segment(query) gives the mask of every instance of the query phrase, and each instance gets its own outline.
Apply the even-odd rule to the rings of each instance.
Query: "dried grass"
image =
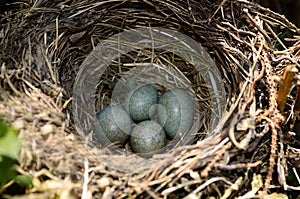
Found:
[[[300,158],[299,131],[294,132],[299,112],[298,104],[293,104],[300,97],[297,81],[300,47],[299,30],[283,16],[246,0],[212,2],[207,0],[195,1],[163,1],[159,0],[143,1],[128,0],[100,1],[50,1],[38,0],[20,4],[20,9],[8,13],[0,21],[1,26],[0,75],[0,115],[20,129],[20,135],[24,144],[20,158],[20,171],[33,176],[35,187],[23,197],[45,198],[206,198],[210,196],[217,198],[254,198],[262,195],[266,198],[284,197],[293,190],[299,190],[299,164]],[[188,35],[203,45],[216,63],[226,86],[227,110],[218,127],[204,138],[200,136],[193,144],[178,147],[170,153],[159,155],[150,160],[158,163],[149,165],[147,161],[138,157],[134,160],[129,161],[128,172],[120,172],[98,161],[82,144],[75,131],[71,106],[72,87],[81,63],[100,41],[129,28],[154,26],[173,29]],[[112,65],[112,70],[107,72],[105,79],[110,83],[116,74]],[[290,64],[294,66],[294,77],[286,79],[284,73],[289,73]],[[286,95],[281,86],[293,87],[287,99],[280,97]],[[119,156],[102,156],[104,161],[114,163]],[[170,56],[165,56],[165,61],[178,67],[175,62],[170,62]],[[199,85],[198,79],[190,77],[193,85]],[[287,175],[294,176],[295,181],[287,180]],[[132,173],[132,168],[139,168],[139,173]],[[103,107],[104,100],[95,102]],[[199,106],[208,108],[209,104],[203,104]]]

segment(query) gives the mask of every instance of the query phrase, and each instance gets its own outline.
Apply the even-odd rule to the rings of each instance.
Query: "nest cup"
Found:
[[[225,92],[221,81],[221,77],[217,68],[207,52],[199,44],[189,37],[183,34],[172,30],[161,28],[138,28],[136,29],[126,30],[103,41],[90,53],[82,64],[79,72],[76,78],[73,90],[73,109],[75,125],[80,137],[84,142],[89,150],[100,160],[109,166],[121,171],[130,172],[130,171],[139,172],[134,165],[137,163],[141,169],[141,164],[146,166],[140,170],[150,169],[151,165],[148,161],[163,161],[176,147],[193,143],[208,136],[215,136],[221,127],[217,125],[223,113],[225,105]],[[95,138],[96,122],[96,115],[100,110],[109,105],[122,105],[125,97],[129,90],[132,79],[136,84],[149,83],[155,86],[160,94],[169,89],[174,88],[184,88],[192,97],[194,102],[195,112],[193,125],[188,132],[179,132],[179,136],[170,141],[164,149],[159,152],[164,155],[155,155],[149,159],[144,159],[125,149],[114,143],[107,145],[107,141],[101,140]],[[131,166],[124,164],[122,158]]]

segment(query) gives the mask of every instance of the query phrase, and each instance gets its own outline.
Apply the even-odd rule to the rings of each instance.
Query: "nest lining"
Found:
[[[76,183],[81,181],[84,185],[84,170],[90,169],[90,180],[88,192],[96,198],[109,193],[117,198],[134,197],[193,196],[201,197],[210,196],[221,197],[226,191],[235,192],[228,186],[237,185],[241,196],[251,190],[249,181],[261,182],[257,174],[263,175],[264,186],[257,189],[269,190],[270,176],[259,169],[266,166],[261,162],[269,162],[272,146],[264,144],[270,142],[269,130],[263,127],[272,120],[271,116],[259,118],[254,112],[268,109],[275,104],[270,104],[271,93],[268,75],[282,75],[288,64],[297,64],[298,58],[299,41],[293,38],[283,43],[275,33],[285,31],[292,36],[299,30],[282,16],[248,1],[223,2],[214,3],[204,1],[178,1],[174,3],[167,1],[128,1],[102,2],[84,1],[80,2],[72,1],[58,3],[45,1],[39,1],[21,12],[3,18],[1,22],[4,30],[1,39],[2,50],[1,55],[1,93],[11,93],[12,97],[1,97],[2,105],[1,114],[10,121],[21,119],[30,129],[22,128],[21,132],[24,136],[25,147],[23,153],[25,161],[20,166],[27,172],[45,168],[61,178],[49,177],[63,185],[65,176],[71,176],[73,180],[68,189],[61,189],[79,196],[82,190]],[[219,138],[209,137],[194,144],[180,147],[169,154],[162,155],[157,158],[163,160],[162,164],[156,165],[150,170],[146,169],[138,175],[119,173],[104,166],[99,166],[96,160],[83,148],[73,146],[81,146],[79,140],[71,133],[73,120],[69,100],[77,71],[84,58],[99,42],[124,29],[147,26],[161,26],[177,30],[186,34],[197,40],[207,49],[221,71],[226,88],[228,105],[226,114],[221,122],[224,128],[215,128]],[[294,143],[287,143],[280,138],[277,143],[285,148],[278,148],[278,152],[289,154],[278,159],[277,168],[298,168],[296,163],[299,158],[298,145]],[[270,192],[279,192],[285,189],[294,190],[293,186],[287,185],[284,174],[277,172],[277,179],[273,178],[272,183],[286,188],[271,189]],[[246,142],[246,149],[234,139],[247,141],[247,130],[251,129],[251,121],[252,117],[257,118],[255,128],[257,136]],[[55,130],[41,134],[32,132],[40,132],[45,123],[53,125]],[[58,121],[65,121],[61,113],[65,111],[68,128],[61,122],[56,122],[50,117],[60,115]],[[274,69],[266,72],[264,62],[272,63]],[[274,164],[270,163],[268,172],[273,173]],[[45,112],[47,116],[41,119],[40,112]],[[48,174],[36,175],[37,180]],[[296,94],[290,96],[291,102],[295,100]],[[289,165],[279,162],[289,160]],[[32,115],[22,114],[29,110]],[[33,106],[34,102],[44,106]],[[57,107],[53,114],[53,104]],[[246,171],[249,180],[243,175]],[[283,130],[287,124],[281,124]],[[29,108],[24,111],[24,104]],[[284,49],[278,51],[278,46]],[[102,187],[101,191],[95,187]],[[59,194],[52,190],[47,191]],[[37,98],[31,97],[37,94]],[[255,99],[255,103],[249,99]],[[58,168],[70,168],[66,170]]]
[[[202,48],[197,48],[189,46],[188,48],[183,47],[179,48],[177,46],[184,42],[190,43],[189,39],[184,38],[182,34],[174,33],[162,28],[158,29],[153,29],[143,28],[128,31],[122,35],[118,35],[100,44],[84,61],[76,79],[74,87],[73,110],[75,110],[76,126],[80,132],[84,133],[81,136],[83,140],[86,140],[84,132],[87,132],[95,146],[101,146],[101,141],[93,138],[93,132],[95,128],[92,120],[95,116],[91,113],[95,112],[93,106],[90,102],[94,101],[93,89],[97,84],[98,81],[110,84],[105,88],[100,82],[100,87],[101,93],[97,95],[100,102],[96,109],[100,107],[105,107],[103,101],[107,102],[110,98],[113,103],[121,100],[121,107],[130,86],[126,85],[130,78],[134,78],[138,81],[161,85],[164,90],[176,87],[186,88],[195,95],[195,102],[196,112],[193,126],[189,132],[171,141],[164,150],[169,152],[172,148],[185,144],[191,144],[193,137],[197,134],[198,139],[204,135],[208,135],[209,130],[213,129],[212,124],[217,122],[216,118],[221,117],[222,111],[207,102],[214,98],[219,98],[215,100],[221,101],[224,97],[219,94],[225,92],[221,90],[216,90],[221,84],[212,74],[216,72],[215,67],[210,59],[208,54],[204,52]],[[127,162],[133,162],[131,167],[126,164],[120,164],[120,160],[116,162],[120,170],[128,172],[139,172],[140,170],[134,165],[138,164],[142,164],[143,158],[136,162],[136,157],[125,156],[127,157],[116,157],[116,159],[123,159]],[[176,59],[192,61],[199,66],[190,66],[183,62],[181,63],[182,71],[174,63],[176,53],[186,58],[185,59],[178,57]],[[131,48],[135,49],[139,45],[143,47],[137,50],[134,57],[131,52],[129,58],[123,57],[118,58],[118,52],[127,53]],[[155,45],[155,48],[162,48],[167,50],[156,52],[144,48],[149,45]],[[116,145],[112,145],[109,149],[119,154],[124,154],[124,148],[119,150]],[[205,85],[205,81],[200,79],[204,78],[213,85],[203,87],[199,93],[199,83]],[[210,89],[210,96],[205,99],[200,93],[207,93]],[[185,75],[194,76],[192,80],[198,84],[192,83]],[[137,43],[148,39],[150,43]],[[116,76],[123,76],[123,83],[120,83],[121,79]],[[108,161],[107,167],[112,166],[111,161]],[[130,58],[134,59],[134,63],[131,63]],[[171,48],[171,53],[165,53]],[[205,128],[200,131],[201,125]],[[120,60],[114,60],[110,63],[112,58]],[[112,153],[110,153],[109,158],[111,160]],[[110,85],[114,81],[115,86]],[[207,108],[204,112],[204,104]],[[201,120],[206,121],[203,125]],[[174,36],[165,36],[175,34]],[[148,164],[150,168],[153,165]],[[140,39],[137,42],[136,38]],[[209,81],[208,78],[213,78]],[[208,77],[202,76],[207,75]]]

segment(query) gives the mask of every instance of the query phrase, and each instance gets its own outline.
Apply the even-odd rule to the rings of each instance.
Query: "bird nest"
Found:
[[[184,198],[214,198],[297,197],[294,191],[300,189],[299,181],[300,141],[299,127],[300,95],[298,79],[300,43],[298,38],[299,30],[283,16],[252,2],[242,0],[213,2],[208,0],[193,1],[126,1],[41,1],[19,3],[0,20],[1,36],[0,115],[19,129],[23,143],[18,171],[32,176],[34,187],[26,191],[27,197],[60,198]],[[136,75],[139,83],[149,82],[155,85],[160,92],[173,87],[187,88],[194,96],[197,112],[191,134],[186,139],[171,141],[170,149],[161,154],[157,154],[150,158],[143,158],[116,146],[100,147],[93,135],[96,113],[110,104],[117,104],[125,89],[117,86],[126,83],[126,78]]]

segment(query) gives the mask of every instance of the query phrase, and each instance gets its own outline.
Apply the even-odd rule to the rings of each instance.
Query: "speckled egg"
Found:
[[[157,116],[159,122],[163,127],[168,136],[173,139],[178,133],[184,133],[190,130],[191,126],[192,128],[194,114],[195,110],[194,109],[194,105],[192,97],[184,90],[179,88],[174,88],[164,93],[160,98],[158,103],[159,105],[157,109]]]
[[[150,119],[151,115],[153,115],[155,111],[155,106],[152,106],[157,103],[158,99],[158,94],[156,89],[153,85],[149,84],[141,84],[143,85],[138,85],[134,90],[129,93],[124,102],[125,108],[129,114],[132,119],[136,122],[138,122]]]
[[[106,144],[115,143],[120,143],[124,145],[129,139],[131,131],[132,131],[132,122],[129,115],[128,114],[124,109],[118,106],[109,106],[100,111],[100,112],[97,117],[96,128],[95,134],[99,141]]]
[[[133,129],[132,134],[130,139],[130,143],[133,151],[143,156],[147,156],[159,151],[166,145],[166,135],[163,129],[157,122],[148,120],[138,123]]]

